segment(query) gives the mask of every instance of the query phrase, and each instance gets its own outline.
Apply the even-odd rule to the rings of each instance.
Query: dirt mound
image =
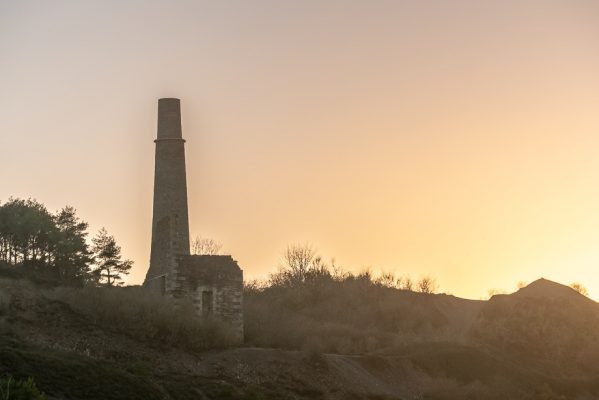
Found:
[[[540,372],[554,376],[585,377],[595,379],[599,374],[599,367],[596,362],[599,355],[599,304],[591,300],[568,287],[545,279],[540,279],[511,295],[495,295],[484,305],[470,331],[471,342],[484,346],[488,350],[514,362],[523,363]]]
[[[575,301],[593,302],[593,301],[570,287],[546,279],[541,278],[520,289],[512,295],[541,298],[560,298]]]

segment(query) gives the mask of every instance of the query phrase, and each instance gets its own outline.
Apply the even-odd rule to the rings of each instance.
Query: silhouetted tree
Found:
[[[122,275],[127,275],[132,263],[128,260],[122,261],[119,247],[113,237],[104,230],[94,240],[94,249],[97,263],[92,277],[90,265],[94,259],[87,240],[88,224],[77,217],[75,208],[67,206],[52,215],[44,205],[32,199],[11,198],[5,203],[0,205],[0,261],[21,269],[33,278],[56,283],[81,286],[89,281],[103,282],[109,285],[116,284],[122,280]]]
[[[76,211],[73,207],[67,206],[58,212],[54,219],[58,230],[56,240],[55,258],[54,263],[59,279],[63,282],[81,285],[89,278],[91,258],[91,252],[86,241],[88,224],[80,219],[76,216]]]
[[[223,245],[210,238],[204,238],[200,236],[196,236],[192,243],[192,254],[199,255],[218,255]]]
[[[123,275],[128,275],[133,263],[131,260],[122,260],[121,251],[121,247],[117,245],[115,238],[107,232],[103,227],[92,240],[93,244],[94,261],[95,265],[92,272],[98,283],[110,286],[118,285],[122,285]]]
[[[42,204],[32,199],[25,200],[12,198],[0,207],[0,260],[4,261],[13,265],[21,264],[36,265],[47,265],[51,263],[55,244],[52,240],[57,230],[52,216]]]
[[[311,266],[314,260],[318,258],[314,249],[310,245],[306,244],[304,245],[289,245],[284,252],[283,258],[284,266],[295,272],[298,275],[303,275]]]
[[[293,286],[309,282],[315,282],[321,279],[332,280],[333,277],[328,267],[321,257],[317,255],[314,249],[309,244],[303,245],[289,245],[286,249],[283,255],[283,260],[279,272],[275,273],[270,276],[270,284],[274,286]]]
[[[423,293],[434,293],[438,288],[438,286],[434,278],[427,276],[425,276],[420,279],[417,284],[417,291]]]

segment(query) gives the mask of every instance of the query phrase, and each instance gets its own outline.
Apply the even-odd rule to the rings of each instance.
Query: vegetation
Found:
[[[562,286],[557,289],[546,283],[518,284],[520,291],[516,295],[496,296],[487,302],[464,300],[445,295],[433,295],[439,288],[434,278],[425,276],[418,279],[386,273],[374,276],[369,270],[353,274],[324,259],[309,245],[291,245],[285,250],[280,269],[266,280],[246,283],[244,293],[246,345],[264,349],[245,348],[223,352],[205,351],[225,348],[234,342],[231,330],[217,320],[197,318],[193,303],[177,302],[146,292],[140,287],[120,287],[132,261],[124,260],[115,238],[103,229],[88,243],[87,226],[70,206],[53,214],[35,200],[11,199],[0,207],[0,275],[10,279],[0,279],[0,377],[0,399],[45,399],[43,392],[58,398],[122,399],[179,398],[235,399],[326,398],[330,392],[339,398],[364,398],[339,386],[336,381],[346,373],[368,387],[372,378],[376,387],[390,375],[420,389],[412,397],[424,399],[564,399],[564,392],[577,399],[595,398],[599,369],[595,362],[599,354],[599,316],[595,303]],[[221,244],[199,237],[192,243],[195,254],[219,254]],[[50,287],[12,278],[23,277],[56,283]],[[585,288],[579,283],[569,285],[580,293],[589,296]],[[263,348],[274,348],[303,350],[295,353]],[[207,378],[204,370],[212,368],[214,376]]]
[[[87,244],[88,224],[77,217],[75,208],[67,206],[52,215],[43,204],[31,199],[11,199],[0,206],[0,262],[17,268],[35,280],[64,285],[77,286],[105,284],[112,285],[119,282],[122,275],[127,274],[132,265],[131,261],[120,261],[120,249],[113,238],[103,228],[94,241],[93,249]]]
[[[329,352],[347,354],[355,354],[375,351],[395,346],[409,337],[419,336],[423,338],[438,334],[445,321],[425,304],[432,300],[418,301],[429,294],[437,287],[433,278],[425,277],[415,282],[410,277],[398,278],[387,272],[376,278],[368,271],[357,274],[346,272],[332,263],[327,265],[309,245],[297,245],[286,248],[280,270],[264,282],[250,282],[246,284],[244,296],[246,341],[252,345],[293,349],[303,349],[309,352]]]
[[[599,367],[596,362],[599,352],[599,316],[596,303],[587,301],[574,294],[572,297],[547,296],[532,297],[519,295],[495,297],[485,304],[470,332],[474,341],[482,344],[491,351],[507,356],[519,363],[534,365],[535,369],[544,373],[575,377],[587,374],[599,375]]]
[[[52,398],[117,399],[185,399],[194,398],[219,399],[219,390],[230,391],[231,395],[223,398],[244,399],[252,390],[241,387],[232,388],[220,380],[215,381],[200,379],[196,376],[183,376],[179,373],[163,375],[167,354],[171,364],[179,365],[178,355],[197,354],[208,349],[222,348],[230,344],[231,332],[220,321],[196,319],[190,304],[176,304],[161,297],[152,295],[140,287],[59,287],[45,288],[23,279],[0,278],[0,376],[7,374],[20,378],[34,377],[37,386]]]
[[[0,378],[0,400],[45,400],[45,395],[38,390],[34,380],[30,377],[25,380],[18,380],[9,375],[4,378]]]
[[[575,290],[579,293],[583,295],[588,297],[589,295],[588,291],[581,283],[575,282],[569,285],[571,288]]]
[[[223,244],[217,242],[213,239],[199,236],[196,236],[191,245],[191,250],[192,254],[197,255],[219,255]]]
[[[108,234],[105,228],[103,227],[93,239],[93,252],[95,256],[95,266],[90,273],[95,277],[97,282],[103,283],[109,286],[119,285],[123,285],[123,275],[128,274],[133,264],[132,260],[122,260],[121,249],[117,244],[114,236]]]
[[[169,348],[173,347],[194,352],[215,348],[223,348],[233,343],[233,337],[228,327],[217,320],[197,318],[192,304],[181,302],[177,303],[164,297],[152,294],[140,287],[87,287],[85,288],[57,288],[47,293],[48,298],[66,303],[74,310],[87,317],[90,322],[105,329],[121,333],[137,340],[156,346]]]
[[[0,372],[7,369],[26,376],[33,374],[36,378],[36,387],[42,388],[49,398],[64,399],[109,400],[189,400],[193,399],[220,400],[262,400],[289,399],[282,388],[269,388],[223,381],[223,379],[207,378],[190,375],[167,373],[158,361],[158,367],[150,366],[143,373],[128,366],[126,362],[113,362],[85,356],[72,352],[66,352],[29,346],[17,341],[7,341],[0,337]],[[9,397],[10,400],[42,400],[46,397]],[[0,392],[0,400],[5,399]]]

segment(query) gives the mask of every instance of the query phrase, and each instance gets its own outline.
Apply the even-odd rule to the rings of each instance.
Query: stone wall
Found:
[[[231,256],[209,255],[182,255],[177,258],[177,270],[176,281],[172,295],[176,298],[188,298],[192,300],[199,316],[204,317],[214,316],[231,325],[234,331],[238,343],[243,343],[243,272]]]

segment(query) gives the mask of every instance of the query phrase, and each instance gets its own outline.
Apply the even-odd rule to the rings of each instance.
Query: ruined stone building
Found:
[[[232,325],[239,341],[243,341],[243,319],[242,302],[243,272],[232,257],[228,255],[190,255],[190,247],[184,141],[182,137],[180,100],[175,98],[163,98],[158,100],[158,126],[156,139],[154,193],[151,252],[150,265],[144,283],[145,287],[158,293],[178,299],[192,300],[199,317],[215,316]]]

